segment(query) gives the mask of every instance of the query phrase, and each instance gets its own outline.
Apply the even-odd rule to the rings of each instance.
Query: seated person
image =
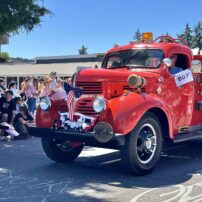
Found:
[[[177,55],[175,54],[171,56],[170,59],[172,60],[172,64],[169,68],[169,72],[173,75],[178,73],[184,70],[182,69],[184,68],[178,67],[176,67]]]
[[[16,104],[16,114],[20,113],[19,112],[19,108],[22,106],[24,106],[28,107],[26,103],[26,101],[25,103],[21,97],[15,97],[14,100]]]
[[[12,125],[15,117],[16,111],[16,104],[14,100],[13,99],[13,92],[10,90],[8,90],[7,92],[6,90],[5,97],[0,98],[0,112],[2,113],[3,119],[2,117],[4,123],[5,122],[6,122]]]
[[[5,139],[2,137],[4,136],[6,140],[7,139],[14,139],[15,136],[16,138],[19,134],[17,131],[16,132],[13,126],[8,124],[9,123],[3,122],[3,117],[1,111],[0,114],[0,140],[3,139]],[[7,133],[4,133],[5,132]]]
[[[26,106],[22,106],[19,108],[19,112],[16,116],[14,122],[14,126],[16,130],[20,135],[19,139],[22,138],[20,139],[25,139],[29,137],[28,126],[29,123],[33,123],[34,121],[33,115],[32,117],[28,111],[28,108]]]

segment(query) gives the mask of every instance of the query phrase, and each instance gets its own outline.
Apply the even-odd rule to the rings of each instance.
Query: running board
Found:
[[[180,134],[176,134],[173,140],[174,143],[182,142],[198,138],[202,138],[202,132],[201,130],[199,131],[194,131],[186,133]]]

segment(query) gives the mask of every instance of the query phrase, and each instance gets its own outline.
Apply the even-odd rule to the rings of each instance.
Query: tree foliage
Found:
[[[47,14],[52,14],[50,11],[39,3],[44,1],[42,0],[1,0],[0,5],[0,35],[2,35],[6,33],[19,33],[19,31],[24,31],[29,32],[33,30],[35,26],[40,25],[41,21],[41,17],[46,15]]]
[[[88,48],[83,45],[82,46],[79,50],[78,50],[80,55],[84,55],[88,54],[87,51]]]
[[[201,50],[202,46],[202,22],[198,22],[196,26],[194,28],[194,35],[192,41],[193,48],[194,47],[199,47]]]
[[[185,27],[185,29],[183,33],[178,35],[178,37],[184,39],[187,43],[189,47],[193,48],[193,44],[191,43],[193,43],[193,39],[192,32],[193,32],[191,28],[188,23],[187,23]]]
[[[133,37],[135,41],[140,41],[141,39],[141,33],[139,29],[137,29],[136,33],[135,31],[134,37]]]
[[[1,52],[0,55],[0,57],[6,59],[7,61],[10,57],[8,53],[6,52]]]
[[[200,47],[198,48],[202,49],[202,22],[200,21],[193,27],[195,28],[191,28],[188,23],[186,24],[185,29],[183,32],[184,33],[178,34],[178,37],[183,39],[186,40],[190,48],[195,48]]]
[[[5,62],[10,59],[10,57],[8,53],[6,52],[1,52],[0,55],[0,62]]]

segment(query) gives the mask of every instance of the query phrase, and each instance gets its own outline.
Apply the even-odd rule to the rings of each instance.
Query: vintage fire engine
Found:
[[[73,160],[78,157],[84,146],[91,146],[118,149],[121,151],[122,159],[126,169],[139,175],[147,174],[154,168],[160,156],[164,141],[171,140],[175,143],[192,139],[202,137],[202,76],[201,69],[202,55],[193,56],[192,51],[183,40],[162,36],[153,41],[151,39],[151,33],[144,33],[142,41],[137,43],[131,43],[125,46],[116,46],[107,52],[100,69],[91,68],[82,70],[77,72],[74,78],[74,82],[75,88],[83,88],[83,94],[78,98],[74,99],[73,120],[69,118],[70,115],[65,96],[57,99],[52,99],[51,96],[42,98],[36,114],[36,127],[30,127],[30,131],[31,135],[41,137],[43,148],[48,157],[57,162],[65,163]],[[172,62],[170,58],[175,54],[177,57],[176,66],[181,67],[185,70],[173,75],[169,71]]]

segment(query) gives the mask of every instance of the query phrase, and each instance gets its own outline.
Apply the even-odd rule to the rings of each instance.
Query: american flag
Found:
[[[67,93],[67,98],[64,100],[66,100],[69,112],[69,120],[72,121],[73,121],[74,111],[73,107],[74,103],[74,97],[75,93],[72,89],[71,91],[69,91],[68,95]]]

